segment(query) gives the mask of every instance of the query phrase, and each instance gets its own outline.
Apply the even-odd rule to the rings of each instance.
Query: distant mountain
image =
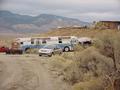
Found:
[[[77,19],[70,18],[64,17],[53,15],[46,14],[42,14],[38,16],[34,17],[26,15],[21,15],[12,13],[8,11],[0,11],[0,32],[4,32],[19,33],[36,33],[45,32],[51,29],[59,27],[64,27],[75,26],[79,26],[88,25],[89,23],[81,21]]]

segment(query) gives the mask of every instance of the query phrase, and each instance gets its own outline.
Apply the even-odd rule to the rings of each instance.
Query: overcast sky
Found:
[[[74,18],[77,18],[83,21],[87,21],[104,20],[120,20],[120,11],[119,0],[0,0],[0,9],[3,10],[7,10],[12,11],[12,12],[26,15],[30,15],[35,16],[41,14],[51,14],[63,16]]]

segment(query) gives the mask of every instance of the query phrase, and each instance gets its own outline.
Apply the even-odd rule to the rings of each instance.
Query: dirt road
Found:
[[[21,55],[23,56],[15,55],[10,55],[0,54],[0,90],[69,90],[67,85],[63,82],[52,77],[48,69],[44,67],[44,65],[42,61],[48,60],[50,58],[46,57],[40,57],[37,55]]]

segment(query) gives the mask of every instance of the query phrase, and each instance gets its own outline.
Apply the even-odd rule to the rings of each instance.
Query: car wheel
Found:
[[[51,54],[47,56],[52,57],[53,54],[54,56],[54,53],[51,53]]]
[[[69,47],[65,47],[64,50],[66,52],[70,51],[70,48]]]
[[[39,56],[42,56],[40,53]]]
[[[50,57],[52,57],[52,55],[47,55]]]
[[[30,52],[30,48],[26,48],[25,51],[25,52],[29,54]]]

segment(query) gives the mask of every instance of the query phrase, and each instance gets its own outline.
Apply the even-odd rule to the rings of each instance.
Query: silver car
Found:
[[[44,48],[39,49],[39,56],[46,55],[50,57],[53,55],[57,54],[61,55],[59,54],[62,54],[63,50],[57,45],[47,45],[43,47]]]

